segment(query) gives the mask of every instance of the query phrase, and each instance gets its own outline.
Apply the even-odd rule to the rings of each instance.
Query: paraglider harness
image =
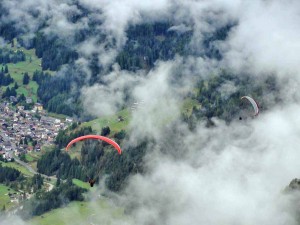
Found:
[[[96,181],[97,180],[93,179],[90,178],[88,182],[89,182],[90,186],[93,187]]]

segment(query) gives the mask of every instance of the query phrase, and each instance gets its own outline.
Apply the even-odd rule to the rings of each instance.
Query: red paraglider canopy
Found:
[[[119,145],[114,141],[113,140],[103,136],[97,135],[84,135],[86,136],[81,136],[70,141],[67,146],[66,149],[67,150],[69,149],[71,145],[79,141],[81,141],[87,139],[95,139],[104,141],[112,145],[118,152],[120,155],[122,152],[122,151]]]

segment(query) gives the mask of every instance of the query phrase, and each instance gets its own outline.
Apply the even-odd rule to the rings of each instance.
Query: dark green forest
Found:
[[[133,71],[140,69],[149,69],[153,68],[155,61],[160,60],[168,60],[173,59],[176,54],[183,55],[188,55],[189,53],[188,45],[190,41],[192,35],[192,31],[181,34],[179,34],[173,31],[169,31],[169,29],[173,24],[166,22],[165,23],[143,24],[135,26],[130,26],[127,31],[128,40],[122,51],[118,55],[116,60],[122,69]]]
[[[47,73],[41,72],[43,71],[38,71],[34,72],[33,76],[33,80],[39,84],[37,95],[38,93],[39,100],[45,107],[48,111],[71,116],[76,115],[80,115],[82,108],[79,100],[80,92],[80,88],[79,87],[72,91],[71,92],[71,88],[75,85],[83,85],[83,76],[81,76],[77,73],[71,68],[65,73],[65,76],[51,76]]]
[[[29,192],[33,191],[34,192],[35,192],[42,189],[44,184],[44,179],[40,174],[36,174],[31,177],[27,177],[23,176],[19,170],[12,168],[0,165],[0,183],[2,183],[11,188],[14,190],[19,190]]]
[[[26,57],[23,51],[22,50],[18,50],[14,51],[10,49],[2,48],[4,49],[0,49],[0,64],[15,63],[22,61],[25,61]]]

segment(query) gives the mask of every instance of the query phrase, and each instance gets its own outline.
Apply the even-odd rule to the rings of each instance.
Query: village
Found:
[[[43,105],[39,103],[35,103],[32,110],[24,110],[24,106],[18,106],[14,109],[9,102],[5,102],[0,104],[0,142],[1,144],[0,155],[9,162],[14,156],[18,156],[21,154],[25,154],[32,151],[41,151],[41,147],[45,145],[49,145],[53,144],[58,133],[60,129],[65,129],[74,121],[70,118],[67,118],[63,121],[60,119],[48,116],[43,108]]]

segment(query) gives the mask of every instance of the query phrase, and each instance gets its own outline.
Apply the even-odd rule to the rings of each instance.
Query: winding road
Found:
[[[44,174],[39,173],[32,168],[28,163],[22,161],[12,153],[12,157],[15,161],[17,163],[24,167],[31,173],[35,175],[35,174],[39,174],[43,177],[49,179],[57,181],[56,180],[58,179],[54,176],[48,176]],[[6,141],[10,142],[10,141],[9,137],[5,135],[3,131],[0,131],[0,134],[3,140]],[[49,186],[48,191],[50,191],[53,189],[54,185],[48,182],[44,182],[47,183]],[[13,143],[11,143],[13,149],[16,149],[16,145]]]
[[[53,176],[48,176],[44,174],[39,173],[32,168],[29,164],[24,162],[17,158],[18,157],[13,156],[14,159],[16,163],[17,163],[23,166],[30,172],[33,174],[40,174],[42,177],[51,179],[56,180],[57,180],[57,178]],[[49,182],[45,182],[44,180],[45,183],[49,185],[48,190],[49,191],[51,191],[53,189],[54,185]]]
[[[14,158],[15,162],[23,166],[30,172],[33,174],[38,174],[38,172],[33,169],[29,164],[24,162],[19,159],[13,154],[12,153],[12,158]],[[0,131],[0,135],[4,141],[10,142],[10,141],[9,137],[5,135],[2,131]],[[55,179],[56,181],[56,177],[52,176],[51,177],[44,174],[41,174],[41,176],[43,176],[45,178]],[[14,143],[10,143],[12,144],[12,149],[16,149],[16,145]]]
[[[17,158],[18,157],[13,156],[14,159],[16,163],[17,163],[23,166],[29,170],[29,172],[33,173],[34,174],[40,174],[42,177],[56,180],[57,178],[54,176],[48,176],[44,174],[39,173],[32,168],[29,164],[24,162]]]

